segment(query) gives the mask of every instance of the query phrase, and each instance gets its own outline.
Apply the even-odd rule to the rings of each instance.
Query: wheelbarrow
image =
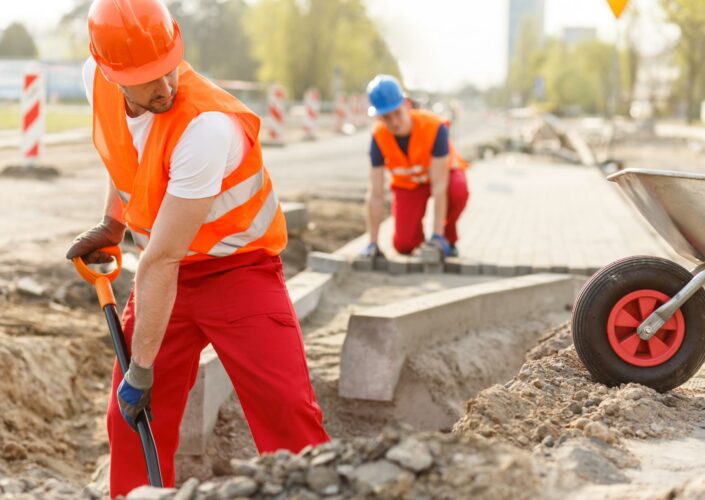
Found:
[[[100,305],[104,312],[120,369],[123,374],[128,370],[130,361],[129,355],[117,309],[117,303],[114,296],[111,284],[117,277],[121,270],[122,256],[119,247],[108,247],[100,250],[110,255],[115,259],[116,266],[114,270],[105,274],[92,270],[79,256],[73,259],[74,266],[83,279],[95,286]],[[147,413],[144,409],[135,420],[137,430],[142,446],[145,459],[148,479],[151,486],[162,487],[162,479],[157,450]]]
[[[596,380],[607,385],[636,382],[664,392],[684,383],[698,371],[705,359],[705,220],[705,175],[701,174],[630,168],[609,176],[608,180],[617,183],[643,216],[677,253],[695,264],[692,272],[672,261],[658,257],[638,256],[624,258],[602,268],[585,284],[577,298],[572,317],[573,340],[579,357]]]

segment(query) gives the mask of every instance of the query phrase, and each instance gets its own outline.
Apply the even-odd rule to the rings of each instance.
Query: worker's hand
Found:
[[[151,399],[151,391],[153,383],[153,367],[145,368],[138,366],[133,360],[128,370],[125,374],[122,381],[118,387],[117,394],[118,403],[123,417],[128,424],[133,430],[137,430],[136,423],[136,419],[141,412],[146,409],[149,415],[149,406]]]
[[[126,228],[126,226],[108,215],[104,215],[103,219],[100,224],[85,232],[76,237],[68,251],[66,257],[70,260],[79,256],[87,263],[106,263],[111,262],[112,258],[111,256],[98,250],[102,248],[118,245],[123,239]]]
[[[385,257],[379,248],[376,242],[370,242],[367,246],[360,251],[360,255],[364,257],[373,258],[383,258]]]
[[[444,257],[450,257],[453,253],[453,249],[451,245],[448,241],[444,236],[437,233],[434,233],[431,238],[427,243],[436,247],[443,253]]]

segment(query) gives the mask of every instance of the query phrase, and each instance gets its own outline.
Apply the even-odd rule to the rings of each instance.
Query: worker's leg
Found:
[[[177,292],[177,301],[160,350],[154,365],[155,370],[151,407],[153,418],[151,425],[158,451],[164,486],[169,487],[174,486],[174,456],[178,445],[179,429],[188,394],[197,375],[200,352],[206,344],[205,339],[187,316],[185,305]],[[110,445],[110,496],[125,495],[135,487],[148,484],[145,461],[139,437],[122,419],[116,397],[117,387],[122,379],[122,375],[116,362],[113,374],[112,390],[108,408],[107,420]],[[130,347],[135,318],[133,298],[131,296],[123,315],[123,325],[127,345]]]
[[[284,448],[296,453],[309,444],[317,444],[330,440],[322,425],[322,412],[316,401],[310,381],[299,324],[285,286],[280,258],[263,255],[254,263],[223,273],[219,278],[219,288],[205,291],[218,306],[219,310],[214,309],[199,319],[199,326],[215,348],[234,385],[258,450],[262,453]]]
[[[394,220],[393,246],[400,254],[409,254],[424,241],[423,223],[427,202],[430,196],[430,187],[428,184],[412,190],[392,188],[392,213]]]
[[[459,169],[452,169],[449,173],[448,191],[447,214],[445,229],[445,238],[454,246],[458,239],[457,228],[457,222],[467,204],[469,197],[469,192],[467,183],[465,170]]]

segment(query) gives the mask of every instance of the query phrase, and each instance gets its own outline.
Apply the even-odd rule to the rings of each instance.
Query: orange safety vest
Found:
[[[211,210],[190,246],[183,263],[248,252],[260,249],[271,255],[278,255],[288,244],[285,219],[268,173],[263,165],[259,137],[260,119],[238,100],[197,73],[185,61],[179,65],[179,86],[172,109],[165,113],[155,114],[140,162],[126,122],[124,98],[117,85],[108,81],[98,68],[95,73],[93,97],[93,142],[106,167],[123,203],[123,214],[137,245],[144,250],[149,240],[149,235],[166,192],[169,176],[171,155],[183,132],[194,118],[203,112],[216,111],[236,115],[252,147],[240,165],[222,181],[220,193],[215,197]]]
[[[385,160],[385,167],[391,172],[391,186],[411,190],[428,183],[430,179],[430,169],[433,147],[439,127],[443,124],[449,127],[449,122],[428,111],[416,109],[410,110],[412,125],[407,154],[403,152],[392,133],[382,121],[376,121],[373,131],[374,138]],[[449,139],[449,169],[466,169],[469,165],[455,150],[453,143]]]

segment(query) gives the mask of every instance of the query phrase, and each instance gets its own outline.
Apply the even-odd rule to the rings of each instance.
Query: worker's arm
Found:
[[[109,176],[108,176],[105,202],[104,209],[104,214],[123,224],[125,223],[123,213],[123,205],[117,190]]]
[[[434,234],[443,235],[447,213],[447,196],[449,173],[449,157],[447,155],[440,157],[433,157],[431,163],[430,169],[431,187],[431,193],[434,199],[434,219],[433,230]]]
[[[140,259],[135,278],[135,294],[136,320],[132,342],[132,361],[144,369],[152,366],[159,350],[175,302],[179,264],[188,251],[190,245],[209,213],[214,197],[199,199],[189,199],[179,198],[166,193],[150,235],[150,241]]]
[[[378,240],[378,235],[380,226],[384,218],[385,213],[384,200],[385,202],[384,181],[384,168],[380,167],[373,167],[370,169],[369,182],[367,196],[367,227],[370,237],[370,242],[376,244]]]

